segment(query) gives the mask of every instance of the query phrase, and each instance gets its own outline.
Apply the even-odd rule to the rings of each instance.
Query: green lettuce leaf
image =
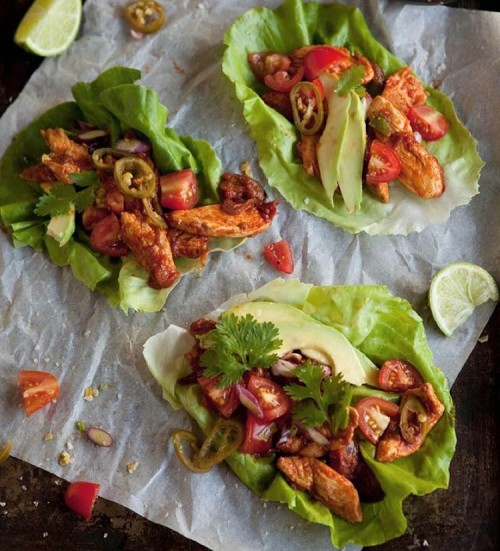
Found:
[[[403,357],[417,366],[424,379],[432,384],[445,409],[443,417],[428,435],[422,448],[415,454],[392,463],[380,463],[374,459],[375,446],[366,441],[361,444],[362,454],[382,485],[386,497],[381,502],[362,505],[363,519],[361,523],[351,524],[334,515],[324,506],[303,492],[293,489],[273,466],[273,457],[258,459],[246,454],[234,453],[226,460],[230,467],[247,486],[265,499],[287,503],[288,507],[307,520],[329,526],[332,544],[340,548],[351,542],[364,546],[377,545],[399,536],[405,532],[407,524],[403,511],[403,501],[410,494],[423,495],[440,488],[448,488],[449,468],[455,449],[454,408],[445,376],[435,365],[426,338],[422,320],[405,300],[391,295],[386,286],[313,286],[294,279],[287,280],[277,279],[247,295],[240,295],[228,301],[228,305],[257,300],[274,301],[292,305],[323,323],[341,331],[362,355],[379,366],[387,358]],[[150,338],[144,346],[144,357],[151,372],[163,389],[163,396],[175,409],[184,408],[206,434],[216,420],[216,414],[203,406],[202,395],[199,385],[179,384],[179,380],[189,373],[190,368],[183,358],[194,342],[188,333],[172,325],[166,331]],[[355,388],[356,399],[369,394],[389,397],[388,393],[366,387]]]
[[[132,129],[151,142],[154,160],[162,173],[191,167],[197,174],[201,204],[209,204],[218,201],[217,187],[221,174],[221,162],[214,150],[206,141],[179,135],[171,128],[166,127],[168,110],[160,101],[155,91],[135,83],[141,76],[140,70],[124,67],[113,67],[104,72],[91,82],[78,82],[71,89],[76,101],[56,105],[18,133],[0,161],[0,224],[9,232],[16,247],[27,246],[46,252],[56,265],[70,267],[75,277],[86,286],[103,294],[113,306],[119,307],[125,312],[131,309],[143,312],[155,312],[162,309],[172,288],[156,290],[148,286],[148,274],[132,258],[112,259],[96,252],[91,248],[88,235],[80,227],[63,247],[46,235],[47,217],[37,216],[34,211],[41,194],[40,186],[22,179],[19,175],[22,170],[39,162],[47,147],[40,133],[42,129],[62,127],[67,130],[74,130],[76,121],[85,121],[99,128],[108,130],[115,140],[125,130]],[[199,260],[180,258],[175,261],[181,275],[203,268],[203,263]],[[243,239],[222,239],[211,242],[210,250],[228,251],[241,244]]]
[[[306,174],[297,153],[296,145],[299,137],[294,125],[273,109],[267,106],[259,96],[265,88],[254,76],[246,58],[251,52],[272,51],[287,53],[300,46],[315,44],[328,44],[348,47],[352,51],[356,50],[379,65],[388,76],[405,65],[374,39],[360,10],[351,6],[332,4],[303,3],[299,0],[286,0],[279,8],[272,10],[265,8],[251,9],[233,23],[226,33],[224,41],[223,72],[234,83],[236,95],[242,104],[244,116],[250,126],[251,135],[257,145],[260,164],[269,184],[278,190],[294,208],[305,210],[353,233],[364,231],[369,234],[405,234],[421,230],[429,224],[447,221],[452,208],[467,203],[479,191],[478,182],[483,163],[477,152],[477,142],[459,121],[450,98],[438,91],[426,86],[429,96],[428,103],[443,113],[450,122],[450,130],[444,138],[427,146],[429,151],[438,158],[444,170],[448,190],[438,199],[422,200],[400,185],[391,185],[391,198],[388,204],[383,204],[366,191],[363,195],[361,210],[350,214],[340,200],[332,207],[319,180]]]

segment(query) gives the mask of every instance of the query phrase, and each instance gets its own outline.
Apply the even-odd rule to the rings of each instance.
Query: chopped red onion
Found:
[[[150,149],[150,145],[137,139],[119,139],[115,145],[115,149],[119,149],[119,150],[137,154],[142,153],[148,153]]]
[[[241,385],[237,384],[236,388],[240,401],[252,414],[258,418],[263,418],[264,414],[262,408],[259,403],[256,397],[247,389]]]
[[[290,377],[294,377],[293,372],[297,366],[297,364],[287,360],[283,359],[278,359],[273,365],[271,369],[273,376]]]
[[[144,35],[145,34],[140,32],[133,30],[135,29],[131,29],[130,32],[131,35],[135,40],[139,40],[143,39]]]
[[[79,120],[77,120],[76,123],[78,127],[79,128],[84,131],[86,131],[94,129],[94,126],[89,123],[85,121]]]
[[[113,441],[111,435],[104,430],[100,428],[95,427],[91,427],[86,430],[86,435],[94,444],[105,447],[110,447]]]
[[[327,437],[323,435],[320,431],[314,428],[306,427],[300,422],[295,422],[296,426],[304,433],[313,441],[322,446],[328,446],[330,442]]]

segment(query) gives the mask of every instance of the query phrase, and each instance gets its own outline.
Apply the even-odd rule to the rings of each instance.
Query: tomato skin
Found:
[[[275,423],[260,419],[249,413],[247,413],[245,428],[245,438],[239,450],[242,453],[264,455],[270,452],[273,441],[273,437],[277,429]]]
[[[186,169],[160,176],[160,181],[161,195],[160,202],[162,207],[172,210],[182,210],[194,208],[198,200],[198,185],[196,175],[192,169]]]
[[[379,387],[383,390],[393,392],[401,392],[421,386],[425,382],[414,365],[402,359],[392,359],[383,363],[380,369],[378,380]]]
[[[263,413],[262,420],[267,422],[272,421],[286,414],[291,408],[291,400],[279,384],[266,377],[262,377],[257,375],[251,375],[247,384],[247,388],[257,399],[262,409]]]
[[[117,257],[126,256],[129,251],[128,247],[121,240],[121,223],[115,214],[110,214],[96,223],[92,231],[90,238],[92,247],[98,252],[113,257]]]
[[[332,46],[318,46],[312,49],[304,56],[304,67],[305,71],[304,75],[307,80],[312,81],[318,77],[322,72],[343,63],[350,63],[351,61],[350,57],[342,49]]]
[[[443,114],[428,105],[422,104],[414,104],[408,111],[407,115],[413,130],[419,133],[425,141],[436,141],[443,137],[449,130],[449,122]]]
[[[23,407],[27,416],[31,415],[51,402],[55,401],[59,394],[60,390],[59,384],[55,376],[50,373],[39,371],[21,370],[18,376],[18,384],[21,394]]]
[[[380,413],[391,418],[398,414],[399,410],[398,405],[378,397],[365,397],[356,404],[356,408],[359,414],[359,423],[358,427],[366,438],[375,445],[381,437],[385,429],[383,430],[378,426],[375,428],[369,425],[370,421],[375,422],[372,418],[371,411],[375,409]]]
[[[378,140],[374,139],[370,145],[370,155],[367,167],[366,182],[370,184],[389,182],[397,177],[401,170],[401,165],[398,157],[394,149]]]
[[[209,402],[223,417],[228,418],[231,416],[240,404],[240,400],[237,393],[236,386],[232,385],[229,387],[221,388],[217,388],[218,378],[214,377],[200,376],[198,378],[198,382],[202,388]]]
[[[289,243],[285,239],[280,241],[268,244],[264,248],[264,255],[267,261],[274,267],[284,273],[291,274],[294,269],[294,261]]]
[[[89,520],[91,516],[93,507],[98,496],[101,484],[83,481],[75,481],[68,486],[65,493],[64,500],[69,509],[86,520]]]
[[[273,90],[281,92],[289,92],[297,83],[301,81],[304,75],[304,66],[299,66],[297,67],[293,67],[288,71],[278,71],[272,74],[269,74],[264,77],[264,83]]]

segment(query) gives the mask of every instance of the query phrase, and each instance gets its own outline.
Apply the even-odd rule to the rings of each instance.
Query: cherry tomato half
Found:
[[[294,269],[293,257],[289,243],[285,239],[277,242],[271,243],[264,247],[264,255],[267,261],[274,267],[284,273],[291,274]]]
[[[23,407],[27,416],[31,415],[48,404],[54,401],[58,397],[60,389],[59,384],[55,376],[50,373],[38,371],[23,370],[19,372],[18,380],[18,384],[21,394]]]
[[[217,388],[218,378],[202,376],[198,378],[198,382],[202,388],[205,395],[209,401],[209,402],[220,414],[226,418],[229,418],[234,412],[240,403],[240,400],[236,389],[236,385],[232,385],[229,387],[221,388]]]
[[[297,83],[301,81],[304,75],[304,66],[294,66],[292,65],[288,71],[278,71],[272,74],[269,74],[264,77],[264,83],[270,88],[276,91],[283,92],[289,92]]]
[[[98,252],[113,257],[127,256],[129,249],[121,239],[121,225],[120,221],[115,214],[110,214],[96,223],[92,231],[90,238],[92,247]]]
[[[256,454],[262,455],[266,454],[270,451],[272,444],[274,435],[277,429],[275,423],[259,419],[248,412],[245,427],[245,438],[239,450],[241,453]]]
[[[401,165],[398,157],[393,148],[375,139],[370,143],[370,155],[367,167],[366,178],[366,182],[370,184],[374,184],[386,182],[390,182],[398,176],[401,170]]]
[[[416,368],[411,363],[401,359],[392,359],[384,362],[379,371],[378,383],[380,388],[386,391],[401,392],[418,387],[425,382]]]
[[[266,421],[272,421],[286,414],[291,409],[291,400],[279,384],[265,377],[261,377],[257,375],[253,375],[248,379],[247,388],[257,399],[262,409],[263,414],[262,419]]]
[[[425,141],[436,141],[445,135],[449,129],[449,123],[444,115],[430,106],[423,104],[417,104],[410,107],[407,115],[413,130],[419,133]]]
[[[378,397],[365,397],[356,404],[356,408],[359,414],[359,428],[363,434],[371,443],[376,444],[384,432],[388,425],[391,418],[398,414],[399,410],[398,405]]]
[[[64,499],[67,506],[74,512],[86,520],[90,519],[95,502],[97,498],[101,486],[97,483],[82,481],[75,481],[69,485],[65,493]]]
[[[317,46],[306,53],[304,60],[305,78],[310,81],[312,81],[320,75],[323,71],[333,69],[341,65],[349,66],[352,62],[351,58],[347,53],[345,49],[332,46]]]
[[[198,199],[198,185],[195,173],[190,168],[167,174],[160,177],[161,198],[160,201],[162,207],[173,210],[179,210],[190,209],[194,207]]]

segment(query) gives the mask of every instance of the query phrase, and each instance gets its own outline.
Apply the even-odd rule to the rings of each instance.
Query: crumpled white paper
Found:
[[[13,455],[71,481],[79,478],[102,483],[101,494],[214,550],[330,550],[328,529],[305,522],[281,505],[264,503],[223,466],[206,475],[191,475],[174,457],[168,438],[172,428],[191,426],[186,414],[171,410],[145,365],[141,350],[147,338],[174,323],[184,327],[237,293],[248,292],[273,279],[278,274],[263,260],[261,250],[266,243],[283,238],[290,241],[295,257],[295,277],[312,284],[386,284],[393,293],[405,297],[424,318],[435,359],[452,384],[477,341],[495,305],[485,304],[449,340],[442,336],[433,323],[425,300],[431,276],[446,263],[464,259],[481,265],[500,280],[498,208],[500,194],[496,176],[500,171],[500,143],[495,115],[500,112],[497,76],[500,64],[500,14],[375,0],[351,2],[360,6],[374,35],[427,82],[439,80],[443,91],[452,97],[459,117],[479,141],[479,152],[486,164],[480,180],[480,192],[469,205],[455,209],[448,222],[405,237],[351,235],[325,221],[291,209],[283,200],[270,231],[249,240],[233,253],[213,254],[202,274],[185,277],[172,293],[162,313],[124,315],[74,279],[69,269],[59,269],[42,254],[27,248],[14,250],[7,235],[0,234],[0,406],[2,413],[0,440],[14,439]],[[84,26],[78,39],[64,55],[44,61],[0,121],[0,155],[6,149],[15,133],[53,105],[71,99],[70,87],[78,80],[90,81],[107,67],[120,64],[142,69],[142,83],[155,89],[170,111],[169,122],[178,132],[209,140],[221,157],[224,170],[238,171],[242,161],[250,161],[254,175],[266,183],[256,162],[256,151],[232,87],[220,71],[223,33],[236,17],[255,5],[277,6],[278,1],[232,0],[163,2],[168,20],[162,31],[139,41],[132,39],[120,13],[126,0],[88,0],[85,4]],[[58,402],[26,419],[17,392],[18,369],[44,369],[57,375],[62,388]],[[97,448],[74,428],[76,419],[109,430],[115,441],[111,448]],[[85,387],[105,385],[91,402],[83,400]],[[71,446],[72,464],[59,466],[59,453]],[[129,474],[126,464],[138,462],[137,472]],[[42,441],[49,430],[54,440]]]

